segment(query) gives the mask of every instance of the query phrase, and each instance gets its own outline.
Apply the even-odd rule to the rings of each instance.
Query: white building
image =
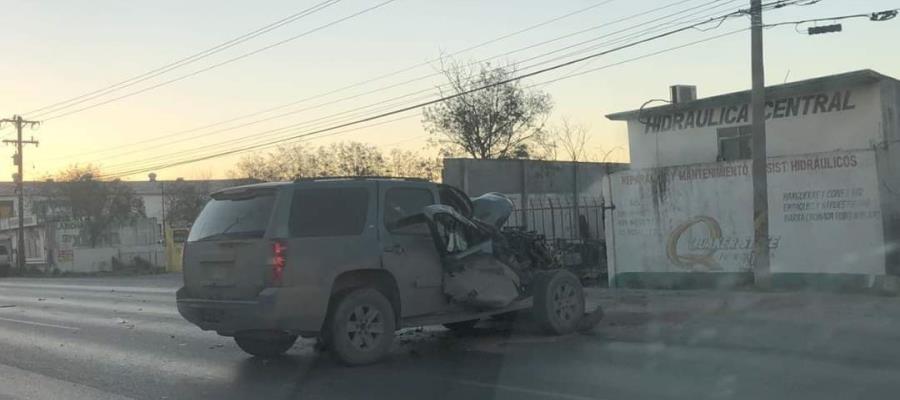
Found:
[[[767,141],[772,269],[776,284],[832,284],[840,286],[874,286],[900,275],[900,81],[868,70],[801,81],[767,88]],[[668,286],[734,284],[752,281],[752,183],[750,179],[750,91],[693,100],[689,90],[687,98],[673,104],[607,115],[612,120],[627,121],[632,170],[611,175],[607,191],[616,207],[607,221],[611,282],[621,285]]]
[[[166,263],[163,241],[163,223],[166,219],[164,201],[166,190],[181,185],[193,185],[201,192],[210,192],[243,183],[247,180],[178,180],[166,181],[124,181],[143,201],[146,218],[135,221],[128,226],[117,226],[105,235],[103,244],[94,248],[86,244],[77,225],[70,222],[47,223],[35,217],[32,208],[46,199],[47,188],[54,182],[26,182],[24,199],[26,264],[42,268],[50,266],[65,272],[95,272],[111,268],[111,257],[126,261],[137,256],[159,267]],[[18,221],[16,217],[18,200],[15,182],[0,182],[0,245],[10,249],[16,248]]]

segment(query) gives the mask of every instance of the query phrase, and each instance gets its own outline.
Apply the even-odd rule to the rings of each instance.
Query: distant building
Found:
[[[94,249],[81,234],[79,226],[71,221],[43,221],[35,215],[33,208],[48,200],[46,195],[55,183],[51,181],[25,182],[24,197],[26,264],[42,268],[56,268],[62,271],[79,272],[92,272],[110,269],[112,256],[125,262],[137,256],[155,265],[164,266],[166,262],[163,244],[163,223],[165,219],[164,198],[166,189],[181,185],[195,185],[200,192],[210,192],[243,183],[247,180],[180,180],[124,181],[144,203],[146,218],[136,220],[126,226],[113,227],[104,235],[100,244]],[[16,231],[18,227],[17,208],[18,199],[15,182],[0,182],[0,244],[12,249],[17,247]]]
[[[193,185],[206,191],[211,192],[221,189],[246,183],[246,179],[186,180],[182,179],[171,180],[122,181],[128,186],[143,200],[146,216],[157,221],[161,225],[164,218],[164,211],[163,200],[166,187],[171,188],[177,184]],[[16,217],[18,199],[15,182],[0,182],[0,219]],[[35,203],[44,200],[49,186],[55,184],[50,181],[34,181],[25,183],[25,216],[33,214],[31,208]]]

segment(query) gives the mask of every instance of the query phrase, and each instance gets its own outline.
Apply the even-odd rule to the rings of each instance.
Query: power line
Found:
[[[330,102],[298,110],[288,113],[281,114],[268,118],[247,123],[227,128],[217,130],[160,144],[155,146],[146,147],[132,151],[117,154],[112,158],[119,158],[157,148],[166,147],[172,144],[195,140],[207,136],[241,128],[259,123],[268,121],[292,114],[296,112],[305,111],[340,102],[348,98],[344,98]],[[592,47],[551,59],[526,67],[526,69],[531,68],[561,59],[567,58],[587,51],[591,51],[599,47],[605,46],[633,39],[642,35],[647,32],[657,31],[672,24],[682,21],[686,17],[682,17],[664,24],[659,27],[640,32],[636,35],[625,37],[615,41]],[[598,39],[607,37],[613,35],[610,34],[575,44],[517,62],[516,65],[539,58],[586,43],[592,42]],[[280,128],[263,132],[263,134],[268,134],[275,133],[305,125],[309,122],[317,122],[324,118],[319,118],[311,121],[306,121]],[[430,92],[432,88],[428,88],[411,93],[379,102],[374,105],[378,105],[388,102],[426,92]],[[338,116],[348,113],[371,107],[371,105],[358,108],[329,116]],[[632,29],[627,28],[614,33],[619,33]],[[257,137],[250,137],[246,139],[258,139],[258,134]],[[728,3],[733,3],[741,0],[733,0]],[[687,17],[694,16],[696,13],[686,16]],[[359,95],[350,97],[353,98],[359,97]],[[487,60],[497,58],[492,57]],[[227,144],[233,144],[232,141]]]
[[[193,63],[248,41],[252,39],[297,21],[340,2],[342,0],[327,0],[247,33],[234,38],[202,51],[138,75],[102,88],[26,112],[26,115],[42,112],[42,114],[73,106],[110,93],[126,88],[176,69]]]
[[[291,137],[253,146],[230,150],[192,159],[154,166],[148,170],[166,168],[211,159],[260,148],[269,145],[278,144],[287,141],[345,128],[351,126],[357,125],[414,110],[498,86],[518,81],[523,79],[557,70],[621,50],[627,49],[645,43],[663,38],[691,29],[699,23],[689,26],[675,29],[608,50],[581,57],[538,70],[483,86],[448,95],[413,105],[326,128],[321,129]],[[147,169],[138,169],[140,170],[126,171],[115,175],[120,177],[131,175],[145,171]],[[718,18],[728,18],[737,14],[736,13],[730,13]]]
[[[364,85],[387,78],[395,76],[408,71],[428,65],[442,58],[438,57],[427,61],[403,68],[399,70],[325,92],[288,103],[246,114],[236,117],[193,128],[173,132],[158,137],[91,152],[81,154],[95,154],[148,143],[187,133],[190,133],[214,127],[283,109],[288,107]],[[450,56],[456,55],[483,47],[514,36],[539,28],[575,15],[583,13],[617,0],[604,0],[591,5],[550,19],[475,45],[453,52]],[[682,3],[693,0],[682,0],[674,4]]]
[[[218,145],[204,146],[199,152],[208,152],[220,146],[232,146],[244,142],[258,142],[267,139],[259,135],[278,133],[290,133],[297,130],[302,126],[309,128],[310,124],[315,129],[357,119],[369,115],[373,112],[384,112],[409,103],[407,100],[398,104],[390,102],[396,98],[379,104],[372,104],[356,108],[347,112],[337,113],[301,123],[272,129],[234,140],[218,143]],[[141,163],[158,162],[164,159],[178,158],[180,156],[188,156],[199,153],[197,149],[187,149],[141,160],[120,163],[105,167],[108,173],[120,167],[133,168]],[[411,99],[417,102],[433,97],[429,94]],[[343,116],[350,113],[349,119]],[[403,99],[408,96],[399,96]]]
[[[264,135],[282,132],[315,122],[324,120],[373,107],[382,105],[386,102],[403,99],[407,97],[425,92],[430,92],[432,89],[425,89],[402,96],[396,97],[373,104],[361,107],[320,118],[257,133],[251,136],[227,142],[220,143],[226,145],[233,145],[239,142],[254,141],[260,141],[260,135]],[[665,23],[657,27],[651,28],[601,45],[606,46],[634,39],[659,30],[673,24],[679,23],[687,17],[691,17],[697,14],[695,13]],[[525,67],[526,70],[558,60],[563,59],[595,49],[600,46],[592,46],[592,47],[547,60]],[[220,130],[211,132],[205,134],[168,143],[162,146],[190,140],[211,134],[232,129],[232,127]],[[193,149],[163,155],[166,158],[171,158],[190,153],[194,153],[197,151]],[[141,149],[136,151],[123,153],[122,156],[142,151],[147,149]],[[134,167],[134,161],[124,164],[130,167]],[[200,151],[206,151],[210,150],[210,146],[206,146]],[[115,164],[108,168],[118,168],[121,164]],[[711,15],[707,15],[701,20],[707,20]],[[528,58],[530,60],[542,57],[541,56]],[[740,0],[733,0],[728,3],[732,3]],[[548,53],[549,55],[558,51],[558,50]],[[629,29],[624,29],[618,32],[624,31]],[[567,46],[565,49],[573,46]]]
[[[236,142],[252,141],[256,141],[258,142],[260,138],[253,136],[251,136],[240,139],[226,143],[221,143],[228,145],[236,144]],[[163,158],[173,158],[186,153],[197,153],[194,149],[180,152],[163,156]],[[297,125],[303,125],[303,123],[296,125],[274,129],[275,130],[262,132],[260,133],[267,133],[275,131],[280,132],[289,129],[297,127]],[[209,146],[205,146],[201,151],[205,151],[209,150]],[[372,106],[367,106],[352,110],[355,111],[361,109],[367,108]],[[128,167],[135,167],[134,162],[128,164]],[[542,62],[537,65],[544,64],[547,62]],[[153,158],[148,161],[153,162]],[[340,113],[335,115],[336,116],[340,116]]]
[[[562,77],[527,86],[529,88],[544,86],[567,79],[591,73],[632,62],[644,59],[707,42],[747,31],[747,27],[708,38],[650,53],[637,57],[631,58],[618,62],[605,65],[580,72],[576,74],[568,74]],[[403,120],[407,120],[418,116],[418,114],[410,115],[385,121],[381,123],[368,125],[354,129],[337,131],[311,138],[301,139],[290,143],[296,143],[343,134],[350,132],[391,123]],[[428,137],[430,134],[423,134],[382,145],[386,147],[391,147],[403,143]],[[259,150],[274,147],[283,143],[275,143],[250,150]],[[138,173],[166,167],[159,167],[157,168],[150,168],[143,171],[132,173],[131,175]],[[114,175],[118,177],[123,177],[129,175]]]
[[[412,110],[468,94],[475,91],[482,90],[498,85],[504,84],[578,63],[605,54],[671,35],[703,24],[699,23],[672,31],[607,51],[580,58],[527,74],[522,75],[500,82],[448,96],[443,97],[430,101],[390,112],[368,117],[355,121],[282,139],[267,143],[263,143],[256,145],[203,156],[198,158],[153,166],[149,169],[166,168],[252,150],[269,147],[289,141],[323,132],[335,130],[385,117]],[[117,174],[117,176],[125,176],[141,172],[146,170],[136,170],[134,171],[127,171]],[[743,31],[744,29],[707,39],[709,40]],[[736,12],[727,14],[719,18],[727,18],[742,13]],[[551,82],[576,76],[571,75],[550,81]],[[600,68],[596,68],[583,73],[592,72]]]
[[[282,113],[272,116],[229,127],[215,130],[175,141],[168,141],[159,145],[142,148],[127,152],[120,152],[111,156],[116,158],[157,148],[169,146],[173,143],[178,143],[197,139],[211,135],[242,128],[264,122],[342,102],[401,86],[442,74],[437,72],[358,94],[344,97],[324,103]],[[685,3],[687,1],[680,1],[669,5],[641,12],[598,26],[592,27],[510,51],[475,62],[481,63],[550,43],[592,30],[609,26],[676,5]],[[720,2],[725,0],[714,0],[672,14],[646,21],[641,24],[636,25],[594,38],[580,42],[536,56],[521,60],[515,64],[526,62],[612,36],[650,23],[659,21]],[[83,153],[78,155],[103,153],[128,147],[138,144],[144,144],[163,139],[170,138],[183,134],[197,131],[207,127],[215,126],[221,123],[217,123],[203,127],[179,131],[155,138],[88,153]],[[695,12],[669,22],[663,25],[668,25],[699,14]],[[718,8],[741,0],[732,0],[712,8]],[[288,104],[293,105],[322,95],[318,95]],[[533,27],[544,25],[549,22],[545,22],[516,32],[522,32]],[[561,17],[556,17],[550,21],[557,20],[576,13],[572,12]],[[425,89],[409,94],[413,95],[431,90]],[[270,111],[275,109],[270,109],[259,113],[247,114],[251,116]],[[238,117],[227,121],[234,121],[244,117]],[[599,3],[590,7],[595,7],[605,3]],[[283,108],[287,105],[276,107],[276,109]],[[702,14],[710,10],[701,10]],[[594,49],[599,46],[594,46],[587,50]],[[572,52],[565,56],[572,56]],[[580,12],[586,9],[582,9],[575,12]],[[75,157],[69,156],[62,159]],[[561,58],[556,58],[551,61]]]
[[[287,38],[243,54],[175,78],[119,96],[73,110],[43,118],[44,122],[64,117],[101,106],[153,90],[200,74],[249,57],[270,49],[290,42],[348,20],[370,12],[396,1],[397,0],[387,0],[375,5],[304,32],[300,34]],[[47,113],[42,113],[38,115],[44,115]]]
[[[246,152],[256,150],[261,150],[274,147],[286,143],[296,143],[346,133],[344,130],[330,131],[334,129],[342,129],[338,127],[331,127],[300,134],[288,139],[269,142],[251,146],[198,157],[191,159],[158,164],[138,169],[121,172],[104,176],[104,179],[124,177],[150,171],[165,169],[173,167]],[[683,48],[696,45],[727,36],[746,31],[747,27],[739,30],[734,31],[667,49],[658,51],[645,55],[587,70],[577,74],[553,79],[533,85],[527,87],[543,86],[574,77],[628,63]],[[390,122],[417,117],[418,113],[405,117],[387,121]],[[323,132],[329,133],[311,138],[309,137]],[[366,120],[376,119],[383,117],[379,115]],[[402,112],[408,112],[416,109],[412,108]],[[352,123],[342,125],[345,127],[352,125]],[[351,129],[354,131],[359,129]]]

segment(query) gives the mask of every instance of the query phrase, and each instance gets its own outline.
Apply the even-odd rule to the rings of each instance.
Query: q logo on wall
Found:
[[[714,256],[718,249],[712,246],[708,249],[703,249],[688,253],[680,253],[678,247],[679,241],[685,232],[695,226],[702,226],[705,230],[708,238],[710,242],[716,242],[722,238],[722,232],[719,223],[713,218],[706,216],[697,216],[675,227],[669,235],[667,240],[666,253],[669,260],[676,266],[690,270],[695,270],[702,266],[707,270],[716,270],[721,269]]]

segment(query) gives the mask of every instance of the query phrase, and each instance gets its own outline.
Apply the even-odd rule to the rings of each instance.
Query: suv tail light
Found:
[[[286,265],[286,252],[287,248],[284,242],[280,241],[275,241],[272,246],[273,251],[272,268],[273,284],[277,286],[281,284],[283,276],[283,272]]]

